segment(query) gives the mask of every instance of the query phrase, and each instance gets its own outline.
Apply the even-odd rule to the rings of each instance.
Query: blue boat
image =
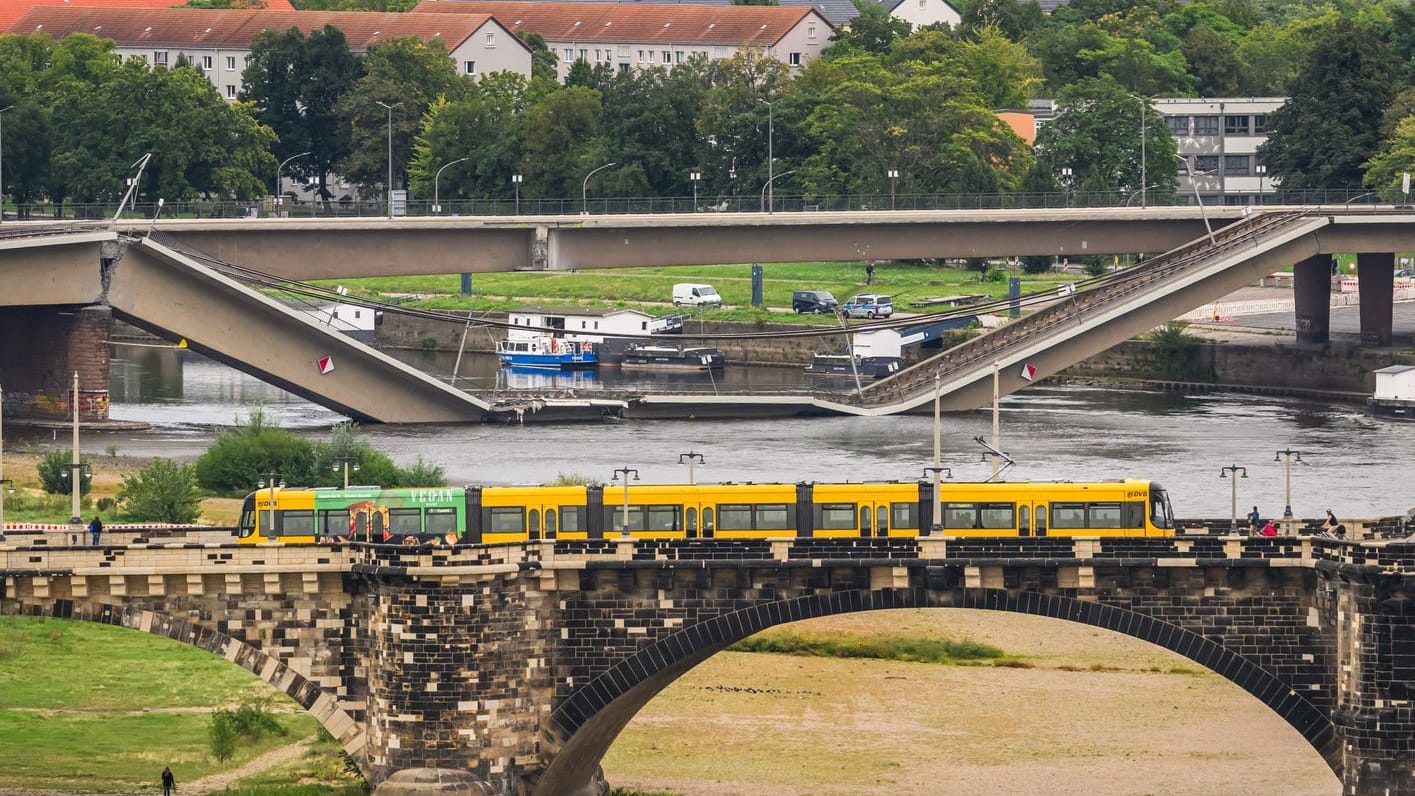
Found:
[[[549,335],[523,337],[512,337],[499,342],[496,348],[497,355],[503,365],[521,368],[533,368],[549,370],[567,370],[596,368],[598,361],[592,343],[571,341]]]

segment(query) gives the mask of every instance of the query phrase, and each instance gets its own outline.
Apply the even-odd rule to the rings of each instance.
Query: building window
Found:
[[[618,71],[622,73],[627,73],[630,68],[630,64],[627,62],[620,62],[618,65]]]
[[[682,63],[684,59],[684,51],[675,51],[675,63]]]
[[[476,60],[466,60],[463,62],[464,74],[469,75],[476,75]]]
[[[236,61],[236,57],[232,56],[228,56],[226,59],[226,70],[235,70],[237,67]]]
[[[564,61],[568,63],[569,62],[573,61],[573,50],[567,47],[564,51]]]
[[[583,60],[588,61],[588,49],[579,49],[579,60]]]
[[[167,66],[169,56],[168,51],[154,51],[153,56],[153,63],[157,66]]]
[[[662,63],[667,64],[671,64],[671,51],[662,51],[661,55],[662,59]]]
[[[817,27],[814,23],[808,24],[808,38],[814,39],[817,35]]]
[[[645,60],[645,50],[637,50],[637,59],[638,63],[643,63]]]
[[[1253,116],[1253,134],[1262,135],[1266,133],[1266,114],[1257,114]]]
[[[1194,116],[1194,134],[1199,136],[1212,135],[1217,135],[1219,131],[1219,120],[1217,116]]]
[[[791,52],[788,56],[788,63],[792,66],[801,66],[801,52]]]
[[[235,99],[237,94],[236,86],[229,84],[225,86],[225,94],[227,99]]]
[[[1224,117],[1224,130],[1226,134],[1233,135],[1248,135],[1250,128],[1249,121],[1249,117],[1245,115],[1228,115]]]
[[[201,63],[203,70],[212,70],[214,65],[214,60],[213,56],[203,56]]]
[[[1245,176],[1249,174],[1249,157],[1246,155],[1224,155],[1224,174],[1234,176]]]
[[[491,31],[486,33],[485,47],[495,47],[495,32]]]
[[[1194,157],[1195,172],[1214,172],[1218,169],[1219,163],[1218,156],[1212,156],[1203,155]]]
[[[1170,133],[1175,136],[1189,135],[1189,116],[1167,116],[1166,120]]]

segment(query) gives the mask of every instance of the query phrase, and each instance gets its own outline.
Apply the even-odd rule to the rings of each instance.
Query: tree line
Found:
[[[1174,0],[1076,0],[1048,15],[1024,0],[970,0],[958,27],[939,25],[913,30],[869,1],[821,57],[796,70],[751,50],[728,59],[622,71],[577,61],[562,84],[555,79],[556,57],[534,33],[522,37],[535,52],[531,78],[499,72],[476,80],[459,73],[438,40],[394,39],[355,55],[338,29],[265,31],[253,45],[239,102],[226,102],[190,62],[166,70],[115,61],[113,43],[82,34],[55,43],[43,34],[0,36],[0,107],[15,105],[5,116],[5,193],[18,202],[116,202],[141,154],[154,155],[138,189],[140,200],[249,199],[275,191],[276,173],[313,184],[321,201],[336,201],[333,174],[370,196],[382,196],[392,158],[393,186],[446,200],[510,199],[516,174],[522,198],[575,196],[589,171],[613,162],[594,182],[599,195],[720,197],[756,194],[772,174],[779,192],[815,196],[870,193],[953,193],[1075,190],[1136,192],[1143,173],[1160,196],[1178,184],[1174,142],[1160,113],[1146,112],[1142,166],[1137,98],[1159,96],[1290,96],[1291,100],[1268,119],[1269,141],[1261,151],[1271,180],[1290,188],[1358,188],[1364,184],[1393,198],[1402,174],[1415,166],[1415,92],[1415,7],[1401,0],[1354,4],[1293,0],[1226,0],[1181,4]],[[1057,114],[1029,148],[995,113],[1040,95],[1058,99]]]

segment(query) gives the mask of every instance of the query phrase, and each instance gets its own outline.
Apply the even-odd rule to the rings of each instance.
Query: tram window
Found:
[[[702,509],[702,518],[703,530],[705,534],[710,534],[715,530],[714,519],[714,510],[710,507]]]
[[[893,528],[918,528],[918,504],[911,502],[895,502],[890,505],[892,518],[890,523]]]
[[[1134,501],[1123,503],[1124,518],[1122,527],[1136,529],[1144,527],[1145,506],[1144,502]]]
[[[315,532],[315,513],[312,509],[305,511],[283,511],[277,512],[277,519],[280,536],[313,536]]]
[[[417,508],[389,508],[389,533],[399,536],[416,535],[422,532],[422,510]]]
[[[1051,527],[1055,529],[1063,529],[1086,528],[1086,503],[1053,503],[1051,507]]]
[[[752,530],[752,507],[747,504],[723,504],[718,506],[718,520],[721,527],[726,529],[741,530]]]
[[[680,530],[680,515],[681,507],[674,505],[656,505],[647,507],[647,521],[645,525],[646,529],[657,531],[675,531]]]
[[[881,535],[886,535],[889,528],[888,520],[889,518],[889,512],[887,508],[883,506],[879,506],[876,510],[876,530]]]
[[[943,528],[970,529],[976,527],[977,513],[977,505],[970,503],[949,503],[942,506],[942,524]]]
[[[320,534],[328,536],[345,536],[350,533],[349,514],[347,510],[324,510],[319,512],[320,518]]]
[[[697,532],[697,509],[693,507],[689,507],[686,511],[685,516],[685,528],[687,532],[692,533]]]
[[[759,530],[784,530],[789,529],[794,526],[788,522],[788,507],[784,504],[758,504],[754,506],[755,512],[755,528]]]
[[[583,532],[587,530],[587,506],[560,506],[561,530],[568,532]]]
[[[605,527],[617,531],[625,530],[624,521],[624,508],[622,504],[618,506],[604,506],[605,522]],[[646,506],[638,505],[630,505],[628,512],[628,526],[630,530],[637,529],[647,529],[646,518]]]
[[[547,508],[545,511],[545,532],[548,537],[553,537],[557,532],[557,515],[554,509]]]
[[[980,509],[980,527],[990,529],[1010,529],[1015,527],[1014,515],[1015,509],[1014,504],[992,503],[982,505]]]
[[[535,509],[531,509],[529,513],[529,530],[533,537],[539,532],[540,514],[539,510]]]
[[[239,522],[240,535],[242,538],[249,537],[255,531],[255,513],[253,509],[243,507]]]
[[[427,508],[426,513],[426,532],[430,534],[444,534],[458,531],[457,523],[456,510],[449,508]]]
[[[1121,503],[1094,503],[1088,504],[1088,527],[1097,528],[1117,528],[1122,527],[1121,518]]]
[[[1151,494],[1151,521],[1157,528],[1172,528],[1173,524],[1167,493],[1157,490]]]
[[[1030,510],[1028,505],[1023,505],[1018,508],[1019,524],[1019,530],[1024,533],[1030,532]]]
[[[487,533],[521,533],[525,531],[524,514],[524,507],[491,507],[484,509],[484,518],[483,527]]]
[[[1036,534],[1040,536],[1046,534],[1047,528],[1047,518],[1048,514],[1046,505],[1038,505],[1035,510]]]
[[[856,503],[842,503],[840,504],[818,504],[814,506],[815,521],[814,525],[817,530],[856,530]]]
[[[868,536],[872,530],[872,524],[871,520],[872,514],[871,510],[869,506],[861,506],[859,511],[860,519],[860,529]]]
[[[359,538],[368,539],[368,531],[369,515],[365,512],[359,512],[354,515],[353,533],[354,537]]]

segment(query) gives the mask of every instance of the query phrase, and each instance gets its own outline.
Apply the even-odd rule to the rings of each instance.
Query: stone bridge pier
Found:
[[[111,548],[0,548],[0,611],[104,622],[169,636],[232,660],[293,697],[337,736],[379,794],[450,793],[519,796],[587,796],[608,790],[598,764],[619,733],[653,697],[690,668],[738,640],[775,625],[834,614],[894,608],[979,608],[1042,616],[1113,630],[1164,647],[1227,678],[1292,725],[1341,779],[1345,795],[1415,795],[1415,545],[1292,538],[1181,537],[1172,539],[861,539],[545,541],[485,547],[151,545]]]

